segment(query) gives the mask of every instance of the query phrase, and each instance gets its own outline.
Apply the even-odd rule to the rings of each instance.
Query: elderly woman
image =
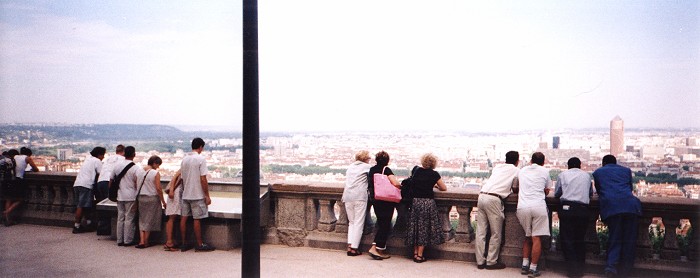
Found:
[[[368,199],[368,182],[367,175],[371,166],[369,163],[370,159],[369,152],[365,150],[358,152],[355,156],[355,161],[348,168],[346,174],[346,181],[342,197],[342,201],[344,202],[348,220],[348,239],[347,256],[357,256],[362,254],[358,249],[363,231]]]
[[[434,193],[433,188],[437,188],[441,191],[447,191],[446,184],[442,181],[440,174],[433,169],[437,166],[437,157],[429,153],[422,156],[421,161],[421,167],[417,167],[411,179],[413,199],[409,216],[409,225],[407,230],[406,243],[407,246],[413,246],[414,252],[413,262],[420,263],[427,261],[423,253],[426,246],[438,245],[444,243],[444,237],[442,233],[440,220],[436,204],[434,200]]]
[[[140,234],[140,243],[135,247],[141,249],[146,248],[150,246],[149,239],[151,231],[161,231],[162,208],[167,206],[164,198],[160,180],[160,175],[157,168],[163,163],[160,157],[153,155],[148,160],[148,165],[144,168],[145,174],[138,177],[139,188],[138,195],[139,226]]]
[[[391,258],[390,256],[386,251],[386,246],[387,240],[391,233],[391,223],[396,204],[397,203],[379,200],[372,198],[374,210],[377,218],[377,231],[372,246],[368,252],[373,259],[379,260]],[[388,166],[390,159],[389,153],[380,150],[375,156],[376,165],[370,168],[368,176],[369,193],[373,198],[374,190],[374,182],[373,178],[374,174],[381,174],[386,175],[393,186],[400,189],[401,185],[392,171]]]

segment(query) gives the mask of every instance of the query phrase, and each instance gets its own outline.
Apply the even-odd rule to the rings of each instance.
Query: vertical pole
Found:
[[[243,195],[242,228],[242,277],[260,277],[260,245],[261,241],[260,216],[260,190],[259,129],[259,90],[258,67],[258,27],[257,0],[243,0],[243,7],[243,139]]]

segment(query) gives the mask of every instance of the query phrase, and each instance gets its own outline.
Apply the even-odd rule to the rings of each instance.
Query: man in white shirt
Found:
[[[526,238],[523,244],[523,262],[521,270],[521,274],[526,274],[530,277],[539,277],[540,275],[537,265],[541,255],[541,237],[550,235],[549,219],[545,197],[549,193],[551,185],[551,179],[549,174],[549,170],[543,167],[545,160],[544,154],[540,152],[535,152],[532,156],[530,165],[520,170],[518,175],[519,185],[518,201],[516,214],[519,221],[525,232]]]
[[[208,217],[208,207],[211,203],[211,199],[209,193],[207,176],[208,172],[206,160],[201,154],[204,148],[205,143],[203,139],[199,138],[194,138],[191,144],[192,152],[183,158],[181,166],[181,176],[183,183],[182,204],[180,226],[182,244],[181,249],[182,253],[192,248],[186,242],[187,219],[193,217],[193,228],[197,243],[195,247],[196,252],[212,251],[214,248],[203,242],[202,237],[200,220]]]
[[[478,210],[477,215],[477,228],[475,241],[477,269],[481,269],[485,268],[490,270],[497,269],[502,269],[506,267],[504,263],[498,262],[501,246],[503,225],[505,220],[503,200],[510,194],[513,187],[517,191],[517,182],[519,155],[518,151],[510,151],[506,153],[505,164],[497,165],[493,170],[492,174],[481,189],[477,205]],[[488,247],[485,246],[487,235],[489,229],[491,234]]]
[[[137,211],[135,203],[137,192],[137,180],[139,176],[143,174],[144,170],[139,166],[131,165],[135,156],[135,149],[132,145],[125,148],[125,160],[120,162],[114,166],[110,180],[110,187],[114,185],[114,181],[125,168],[130,166],[120,181],[117,198],[118,217],[117,220],[117,246],[132,246],[136,244],[134,241],[134,235],[136,227],[135,218]]]
[[[125,146],[120,144],[116,146],[115,155],[113,155],[108,157],[102,161],[102,170],[98,178],[97,187],[93,189],[96,201],[98,203],[108,198],[109,186],[110,179],[112,176],[113,169],[116,164],[125,160],[124,155]],[[97,235],[111,235],[111,219],[108,213],[98,211],[97,228]]]
[[[102,147],[95,147],[90,153],[91,155],[83,163],[79,171],[73,186],[74,194],[74,198],[76,206],[74,227],[72,232],[75,234],[88,231],[81,224],[84,212],[86,216],[93,205],[93,187],[97,178],[101,171],[102,167],[102,161],[105,155],[106,149]],[[87,226],[92,225],[88,216],[86,222]]]

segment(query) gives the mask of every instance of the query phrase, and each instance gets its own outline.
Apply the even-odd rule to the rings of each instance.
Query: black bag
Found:
[[[411,176],[405,179],[401,182],[401,198],[402,196],[401,202],[406,204],[406,205],[410,207],[412,203],[413,199],[413,185],[414,187],[413,177],[418,168],[418,166],[414,166],[414,167],[411,172]]]
[[[119,187],[120,182],[123,177],[130,168],[135,165],[133,161],[129,163],[125,167],[120,173],[112,182],[110,185],[108,195],[109,200],[114,201],[112,202],[117,202],[117,198]]]

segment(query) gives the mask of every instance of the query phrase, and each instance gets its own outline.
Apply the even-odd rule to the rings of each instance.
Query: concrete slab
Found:
[[[241,250],[217,251],[205,253],[185,252],[165,252],[160,245],[144,249],[136,249],[132,247],[118,247],[115,242],[106,237],[98,237],[91,233],[73,235],[68,228],[20,224],[9,227],[0,227],[0,277],[201,277],[241,277]],[[390,259],[382,261],[373,260],[367,255],[349,257],[342,251],[272,245],[261,245],[261,277],[472,277],[476,276],[491,277],[526,277],[519,274],[519,269],[509,268],[502,270],[478,270],[473,263],[437,260],[430,260],[421,264],[415,263],[408,258],[395,256]],[[564,277],[561,273],[545,272],[542,277]]]

